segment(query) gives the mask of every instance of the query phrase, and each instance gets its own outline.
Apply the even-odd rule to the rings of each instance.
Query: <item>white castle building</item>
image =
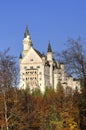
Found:
[[[57,87],[58,82],[62,82],[60,83],[65,87],[67,87],[68,86],[73,88],[74,89],[79,86],[80,86],[79,82],[71,77],[70,77],[65,73],[64,64],[60,63],[57,63],[54,58],[53,55],[50,43],[48,45],[47,51],[46,55],[40,53],[38,50],[34,49],[29,33],[28,28],[27,26],[24,34],[23,45],[23,49],[21,54],[20,55],[19,61],[20,65],[20,89],[24,89],[28,87],[30,87],[30,89],[34,89],[38,87],[43,92],[45,91],[45,87],[48,86],[52,86],[55,90]]]

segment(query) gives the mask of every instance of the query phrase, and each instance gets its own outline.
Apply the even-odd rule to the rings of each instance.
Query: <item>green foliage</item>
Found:
[[[50,96],[55,93],[55,92],[52,86],[46,86],[45,92],[44,95],[46,97]]]
[[[36,88],[32,90],[32,95],[35,96],[42,96],[42,94],[40,90],[40,88]]]
[[[64,95],[64,89],[61,83],[59,82],[58,82],[56,91],[57,91],[58,94],[60,94]]]

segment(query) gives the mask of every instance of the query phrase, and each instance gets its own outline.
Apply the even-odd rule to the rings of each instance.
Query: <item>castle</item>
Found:
[[[57,87],[58,82],[62,82],[60,83],[65,87],[67,87],[68,86],[73,88],[74,89],[80,85],[78,81],[73,79],[73,77],[68,76],[65,71],[64,64],[62,63],[57,63],[54,58],[53,55],[51,46],[49,41],[46,55],[45,55],[41,53],[33,47],[33,46],[28,29],[28,27],[27,26],[24,35],[23,44],[23,48],[22,53],[21,53],[19,58],[20,68],[20,89],[24,89],[28,87],[32,90],[38,87],[43,92],[45,91],[45,87],[48,86],[52,86],[55,90]]]

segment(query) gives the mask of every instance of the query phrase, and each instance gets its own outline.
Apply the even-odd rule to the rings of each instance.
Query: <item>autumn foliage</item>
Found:
[[[80,130],[80,126],[79,107],[79,103],[81,94],[78,91],[78,90],[73,91],[68,94],[66,94],[61,84],[58,84],[58,88],[55,92],[51,87],[47,87],[45,92],[43,95],[38,89],[33,91],[34,92],[30,93],[29,89],[23,90],[19,90],[15,88],[12,88],[7,91],[6,92],[6,98],[7,110],[8,124],[9,130]],[[5,130],[6,128],[6,123],[4,115],[4,98],[2,93],[0,93],[0,128],[1,130]],[[84,120],[84,124],[86,121],[86,117]]]

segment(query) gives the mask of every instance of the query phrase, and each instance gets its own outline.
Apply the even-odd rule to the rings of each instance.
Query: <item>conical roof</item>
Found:
[[[51,47],[50,42],[49,42],[47,50],[47,52],[52,52],[52,51]]]
[[[26,29],[24,34],[24,38],[25,38],[30,35],[29,34],[28,26],[26,26]]]

